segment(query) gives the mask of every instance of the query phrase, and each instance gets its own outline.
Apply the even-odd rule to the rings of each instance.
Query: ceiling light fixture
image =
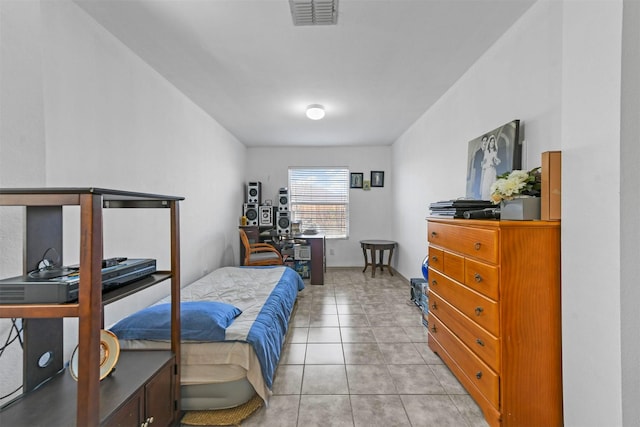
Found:
[[[338,0],[289,0],[292,17],[294,25],[298,26],[305,25],[334,25],[337,23],[338,5]]]
[[[306,114],[307,117],[312,120],[319,120],[325,117],[325,111],[323,106],[318,104],[312,104],[307,107]]]

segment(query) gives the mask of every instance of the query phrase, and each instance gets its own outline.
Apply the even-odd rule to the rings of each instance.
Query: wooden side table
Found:
[[[365,266],[363,270],[363,274],[365,272],[368,266],[372,266],[372,277],[375,277],[375,272],[377,267],[380,267],[380,270],[383,271],[384,250],[389,250],[388,260],[386,265],[391,276],[393,276],[393,270],[391,266],[391,263],[394,250],[398,242],[386,240],[362,240],[360,243],[362,248],[365,261]],[[371,257],[371,263],[367,255],[367,249],[369,249]],[[378,261],[376,264],[376,252],[379,252]]]

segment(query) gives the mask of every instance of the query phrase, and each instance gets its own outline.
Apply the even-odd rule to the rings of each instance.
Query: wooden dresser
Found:
[[[563,422],[562,402],[560,266],[560,223],[552,221],[521,221],[467,220],[428,218],[429,266],[429,292],[428,339],[429,347],[440,356],[482,409],[489,424],[493,426],[561,426]]]

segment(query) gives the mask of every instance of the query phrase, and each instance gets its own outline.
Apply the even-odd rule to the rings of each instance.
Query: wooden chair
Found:
[[[248,266],[282,265],[283,265],[283,261],[282,256],[278,250],[272,245],[264,243],[250,243],[247,235],[245,231],[241,229],[239,229],[241,241],[244,247],[244,255],[243,265]]]

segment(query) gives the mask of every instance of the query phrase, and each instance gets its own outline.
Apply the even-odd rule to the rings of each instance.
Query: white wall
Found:
[[[561,5],[556,2],[543,2],[534,6],[470,68],[466,74],[393,145],[393,168],[396,178],[393,183],[394,205],[393,217],[402,220],[394,221],[393,235],[401,243],[398,268],[405,277],[421,277],[421,263],[426,253],[426,217],[429,213],[428,205],[432,202],[464,197],[466,189],[466,167],[468,142],[486,132],[514,119],[520,119],[524,129],[523,168],[529,169],[541,165],[541,152],[561,148],[560,135],[560,108],[561,46],[558,42],[562,34]]]
[[[12,2],[3,0],[0,4],[2,47],[0,61],[2,99],[0,145],[1,185],[14,187],[43,186],[104,187],[125,190],[184,196],[181,206],[181,253],[182,283],[186,284],[219,266],[236,264],[238,260],[237,213],[222,207],[241,205],[243,196],[240,183],[244,180],[246,148],[216,122],[85,13],[72,2]],[[169,269],[169,222],[167,210],[148,211],[108,210],[105,214],[105,256],[156,257],[160,268]],[[2,251],[0,258],[0,278],[21,273],[22,241],[22,214],[12,207],[12,212],[1,215]],[[168,292],[168,283],[107,307],[104,323],[109,324],[118,318],[152,302]],[[77,208],[65,208],[64,264],[78,262],[79,225]],[[65,335],[66,353],[70,353],[77,341],[74,321],[67,321]],[[5,352],[1,366],[12,367],[20,381],[20,363],[6,363]],[[2,392],[8,382],[3,372]]]
[[[0,6],[0,187],[41,186],[45,185],[45,152],[42,80],[40,47],[41,33],[39,16],[40,2],[9,2],[1,1]],[[22,251],[23,236],[22,222],[24,215],[24,208],[0,208],[0,277],[10,277],[21,274],[23,270]],[[11,345],[4,351],[0,360],[0,396],[15,390],[21,383],[22,351],[18,345]],[[11,322],[6,319],[0,319],[0,339],[4,343],[10,332]]]
[[[637,291],[638,218],[638,160],[640,156],[637,127],[640,116],[638,96],[638,32],[637,28],[638,5],[631,1],[624,3],[632,13],[625,36],[627,49],[633,51],[632,58],[624,61],[627,80],[621,83],[622,1],[599,1],[538,2],[428,111],[393,145],[395,213],[394,235],[405,251],[400,253],[398,269],[406,276],[417,275],[426,250],[425,217],[429,202],[464,196],[466,141],[513,118],[524,121],[526,143],[524,168],[538,167],[540,152],[557,149],[563,150],[562,253],[564,423],[568,426],[605,426],[638,425],[640,341],[638,337]],[[622,101],[626,139],[621,140],[621,84],[626,96]],[[621,254],[621,247],[631,250],[630,254]],[[421,181],[422,188],[409,185]]]
[[[237,187],[227,184],[243,179],[245,147],[180,92],[72,3],[53,3],[43,2],[44,28],[47,35],[44,39],[44,97],[47,175],[48,186],[94,186],[184,196],[185,200],[181,205],[182,265],[184,281],[191,281],[217,266],[235,262],[233,247],[238,245],[234,230],[227,229],[237,221],[236,215],[219,208],[221,204],[242,199]],[[168,254],[157,253],[158,242],[154,235],[164,220],[150,221],[147,212],[108,211],[104,215],[115,222],[105,246],[105,256],[153,254],[165,268],[169,263]],[[131,221],[132,215],[144,218],[134,234],[120,226]]]
[[[563,26],[563,65],[562,88],[563,210],[562,253],[563,339],[564,407],[567,424],[581,426],[622,425],[621,326],[625,320],[621,317],[621,221],[620,204],[621,167],[620,120],[622,1],[570,2],[564,3]],[[639,342],[627,342],[637,352]],[[587,406],[585,402],[598,402]],[[640,396],[635,395],[636,405]]]
[[[247,163],[245,181],[261,181],[263,190],[263,199],[272,199],[276,204],[279,187],[287,187],[289,166],[339,166],[348,167],[351,172],[363,172],[365,181],[369,179],[371,170],[385,171],[384,188],[377,187],[367,191],[360,189],[351,189],[349,194],[350,200],[350,234],[348,239],[329,239],[326,243],[327,266],[364,266],[364,260],[359,241],[365,239],[393,239],[391,214],[392,188],[395,177],[391,165],[391,147],[369,147],[293,148],[289,147],[251,148],[247,149]],[[396,264],[399,256],[395,255],[392,265]]]
[[[637,403],[640,399],[640,335],[637,328],[640,323],[640,312],[637,308],[637,303],[640,299],[640,288],[637,284],[637,279],[640,275],[640,263],[636,260],[640,250],[640,220],[637,213],[640,202],[640,193],[638,186],[640,179],[640,97],[640,28],[637,24],[640,20],[640,2],[633,0],[625,0],[624,5],[622,49],[623,53],[622,68],[621,139],[621,202],[620,206],[621,218],[621,290],[620,295],[621,309],[622,396],[623,424],[628,425],[640,425],[640,407]]]

